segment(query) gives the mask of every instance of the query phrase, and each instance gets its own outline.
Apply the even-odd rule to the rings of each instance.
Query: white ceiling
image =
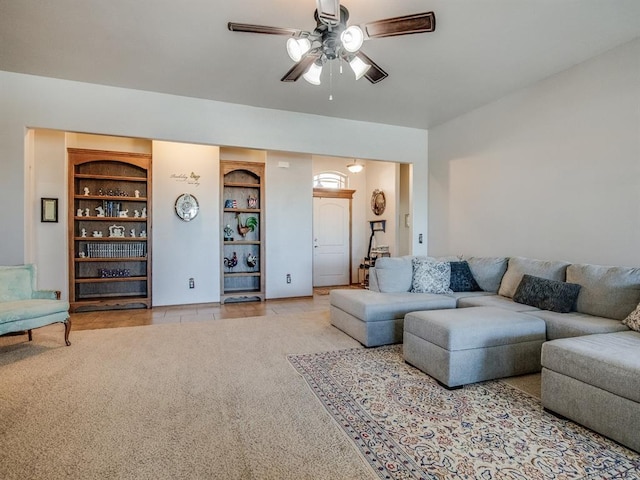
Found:
[[[0,0],[0,70],[10,71],[278,109],[426,129],[513,92],[640,36],[640,0],[343,0],[350,13],[350,24],[433,10],[436,16],[436,32],[366,41],[363,50],[390,75],[376,86],[363,79],[356,82],[348,65],[340,76],[336,61],[331,83],[326,66],[321,87],[313,86],[301,79],[295,83],[284,83],[279,80],[292,64],[285,51],[286,37],[230,32],[227,28],[228,21],[314,30],[315,0],[63,0]]]

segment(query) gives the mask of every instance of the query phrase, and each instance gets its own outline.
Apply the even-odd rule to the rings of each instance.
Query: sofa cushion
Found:
[[[449,294],[448,295],[456,299],[456,300],[473,297],[486,296],[496,296],[495,294],[490,292],[486,292],[479,290],[480,291],[466,292],[453,292]]]
[[[566,269],[569,264],[565,262],[557,261],[546,261],[521,257],[511,257],[508,263],[508,267],[502,279],[498,293],[501,295],[512,298],[515,293],[517,288],[521,281],[524,274],[535,276],[558,281],[565,281]]]
[[[0,267],[0,302],[5,302],[15,300],[25,300],[31,298],[33,289],[33,279],[34,267],[30,265],[23,265],[19,266],[6,266]]]
[[[626,326],[632,330],[640,332],[640,303],[621,323]]]
[[[631,331],[582,336],[555,340],[543,343],[541,360],[543,367],[636,402],[640,402],[640,357],[637,353],[640,349],[640,333]]]
[[[634,310],[640,301],[640,268],[602,266],[586,264],[572,264],[567,269],[567,281],[581,285],[581,289],[576,304],[576,310],[581,313],[622,320]]]
[[[35,318],[58,313],[67,312],[69,309],[69,302],[58,300],[49,300],[37,299],[35,300],[28,300],[0,302],[0,324],[22,320]]]
[[[482,290],[488,292],[495,293],[499,290],[500,283],[507,268],[508,258],[504,257],[470,257],[466,259],[474,278]]]
[[[536,307],[526,305],[515,302],[510,298],[494,294],[481,296],[467,296],[458,299],[457,306],[461,308],[476,307],[484,306],[487,307],[498,307],[509,311],[522,312],[538,310]]]
[[[587,335],[628,331],[628,329],[618,320],[575,312],[565,313],[559,313],[546,310],[536,310],[525,312],[529,315],[535,316],[544,320],[547,326],[547,339],[550,340]]]
[[[429,258],[420,258],[416,257],[412,259],[413,269],[413,275],[411,292],[416,293],[427,293],[440,294],[453,293],[449,287],[451,270],[449,262],[438,262]]]
[[[470,269],[467,261],[450,261],[451,272],[450,279],[450,284],[449,288],[454,292],[468,292],[479,291],[481,290]]]
[[[382,257],[376,260],[375,267],[373,270],[376,280],[377,287],[380,292],[391,293],[408,292],[411,288],[413,272],[412,257],[407,256],[401,257]]]
[[[549,310],[560,313],[567,313],[571,311],[575,303],[580,289],[580,285],[541,278],[525,274],[522,279],[513,297],[514,301],[539,308],[545,310]]]
[[[330,291],[330,302],[331,306],[339,309],[365,322],[387,321],[394,319],[403,319],[406,313],[413,311],[456,308],[456,299],[445,295],[422,293],[385,293],[356,289],[335,289]]]
[[[412,312],[405,317],[404,330],[418,337],[449,351],[453,351],[493,347],[528,342],[545,340],[545,326],[543,321],[527,315],[498,308],[480,307],[443,311],[428,311]]]

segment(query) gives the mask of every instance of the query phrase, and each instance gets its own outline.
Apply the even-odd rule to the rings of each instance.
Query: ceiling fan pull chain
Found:
[[[329,63],[330,74],[329,75],[329,90],[330,88],[329,97],[329,101],[332,101],[333,99],[332,91],[333,79],[333,72],[332,63],[333,62]]]

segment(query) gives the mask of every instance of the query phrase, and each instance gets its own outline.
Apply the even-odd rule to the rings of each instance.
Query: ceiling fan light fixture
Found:
[[[352,173],[358,173],[362,171],[364,167],[364,165],[357,163],[357,159],[354,159],[354,162],[346,166],[348,170]]]
[[[299,62],[302,58],[311,48],[311,43],[309,39],[305,37],[299,38],[294,38],[292,37],[287,40],[286,45],[287,52],[290,58],[295,62]]]
[[[321,83],[320,76],[322,72],[322,65],[314,62],[303,76],[306,81],[314,85],[320,85]]]
[[[354,56],[349,62],[349,66],[350,65],[356,77],[356,80],[359,80],[371,67],[371,65],[366,63],[360,58],[358,56]]]
[[[348,52],[353,53],[357,52],[362,46],[364,39],[364,34],[361,28],[355,25],[352,25],[345,29],[342,33],[340,38],[344,49]]]

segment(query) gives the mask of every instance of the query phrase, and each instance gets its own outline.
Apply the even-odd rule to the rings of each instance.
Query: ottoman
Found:
[[[405,361],[431,376],[445,386],[450,388],[481,381],[541,371],[541,347],[546,338],[546,325],[543,320],[526,314],[492,307],[470,307],[452,310],[422,311],[408,313],[405,317],[403,354]]]

